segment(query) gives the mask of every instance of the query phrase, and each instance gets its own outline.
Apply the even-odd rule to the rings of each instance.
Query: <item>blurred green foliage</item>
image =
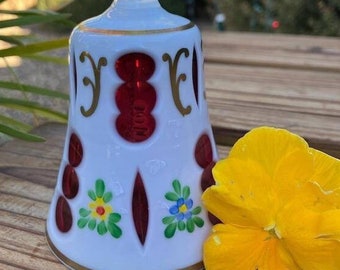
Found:
[[[226,14],[228,30],[243,31],[274,31],[271,24],[275,19],[281,24],[275,31],[283,33],[319,35],[340,36],[340,0],[272,0],[217,0],[216,2],[219,6],[221,11]]]
[[[63,123],[67,123],[67,115],[39,103],[33,98],[29,98],[27,94],[35,94],[35,95],[61,99],[67,101],[69,96],[58,91],[43,88],[33,85],[22,84],[19,77],[14,75],[14,79],[0,80],[0,87],[3,91],[0,94],[0,107],[23,112],[34,116],[35,119],[42,118]],[[7,62],[5,57],[12,56],[18,56],[51,63],[56,64],[67,64],[66,59],[61,59],[44,53],[51,50],[62,48],[68,46],[68,38],[63,38],[48,40],[39,40],[32,34],[14,35],[8,30],[9,34],[0,34],[0,40],[11,45],[7,48],[0,48],[0,58],[4,59],[5,64]],[[31,25],[42,25],[52,22],[61,22],[68,25],[67,15],[65,15],[49,11],[29,10],[18,11],[6,10],[0,10],[0,14],[7,15],[14,15],[14,18],[5,19],[0,21],[0,29],[4,29],[17,26],[23,27],[27,27]],[[41,137],[30,133],[32,126],[27,124],[20,119],[0,113],[0,135],[4,135],[30,141],[44,141]],[[7,67],[15,75],[14,71],[8,63]],[[14,92],[18,93],[14,97],[10,94]]]

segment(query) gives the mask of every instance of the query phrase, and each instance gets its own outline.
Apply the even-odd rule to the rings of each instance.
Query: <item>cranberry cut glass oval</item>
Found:
[[[72,165],[70,166],[76,167],[81,163],[83,156],[83,147],[81,142],[78,136],[74,133],[71,134],[69,145],[69,153],[68,151],[69,163]]]
[[[62,184],[62,189],[64,194],[66,198],[71,199],[73,199],[78,193],[79,186],[79,182],[77,174],[75,170],[72,166],[68,165],[67,165],[64,170]]]
[[[56,206],[56,210],[55,214],[56,222],[58,228],[61,232],[66,233],[71,229],[73,220],[71,210],[69,205],[66,199],[62,196],[61,195],[58,199]]]
[[[197,143],[196,142],[195,153],[195,157],[196,161],[200,167],[204,169],[205,168],[213,161],[213,157],[212,146],[209,136],[207,134],[203,134],[199,139]]]
[[[132,207],[133,217],[135,228],[140,241],[142,245],[144,244],[147,234],[149,214],[148,205],[148,201],[147,196],[141,175],[137,173],[134,186],[133,193]]]

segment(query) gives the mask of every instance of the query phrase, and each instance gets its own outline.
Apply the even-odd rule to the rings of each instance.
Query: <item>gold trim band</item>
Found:
[[[63,264],[70,268],[74,270],[92,270],[90,269],[85,267],[73,261],[66,256],[56,248],[49,237],[47,230],[45,231],[47,242],[52,252]],[[204,266],[203,262],[200,262],[191,266],[179,269],[177,270],[204,270]]]
[[[94,28],[88,27],[82,24],[78,27],[79,30],[85,32],[89,32],[98,34],[109,35],[141,35],[156,34],[173,32],[186,30],[194,27],[196,25],[192,22],[191,22],[187,24],[179,27],[161,29],[145,30],[122,30],[104,29]]]

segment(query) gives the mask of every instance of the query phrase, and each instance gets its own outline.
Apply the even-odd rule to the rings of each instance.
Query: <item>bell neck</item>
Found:
[[[111,6],[112,7],[116,8],[129,9],[133,9],[150,8],[154,8],[161,7],[158,0],[114,0]]]

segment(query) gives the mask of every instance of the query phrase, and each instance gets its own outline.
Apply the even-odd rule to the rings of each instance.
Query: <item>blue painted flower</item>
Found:
[[[170,214],[175,215],[178,221],[181,221],[185,219],[187,220],[191,218],[192,216],[191,209],[193,205],[193,201],[194,200],[190,199],[185,200],[184,198],[179,198],[181,199],[178,199],[176,204],[172,206],[169,210]]]
[[[180,183],[178,180],[174,180],[172,184],[175,192],[168,192],[165,194],[165,198],[170,201],[175,202],[169,209],[170,216],[167,216],[162,219],[162,221],[166,226],[164,233],[167,238],[172,238],[178,228],[179,231],[183,231],[186,229],[190,234],[194,231],[196,226],[200,228],[204,226],[204,221],[197,215],[201,213],[202,208],[199,206],[193,208],[193,201],[190,197],[190,189],[187,185],[182,188]]]

